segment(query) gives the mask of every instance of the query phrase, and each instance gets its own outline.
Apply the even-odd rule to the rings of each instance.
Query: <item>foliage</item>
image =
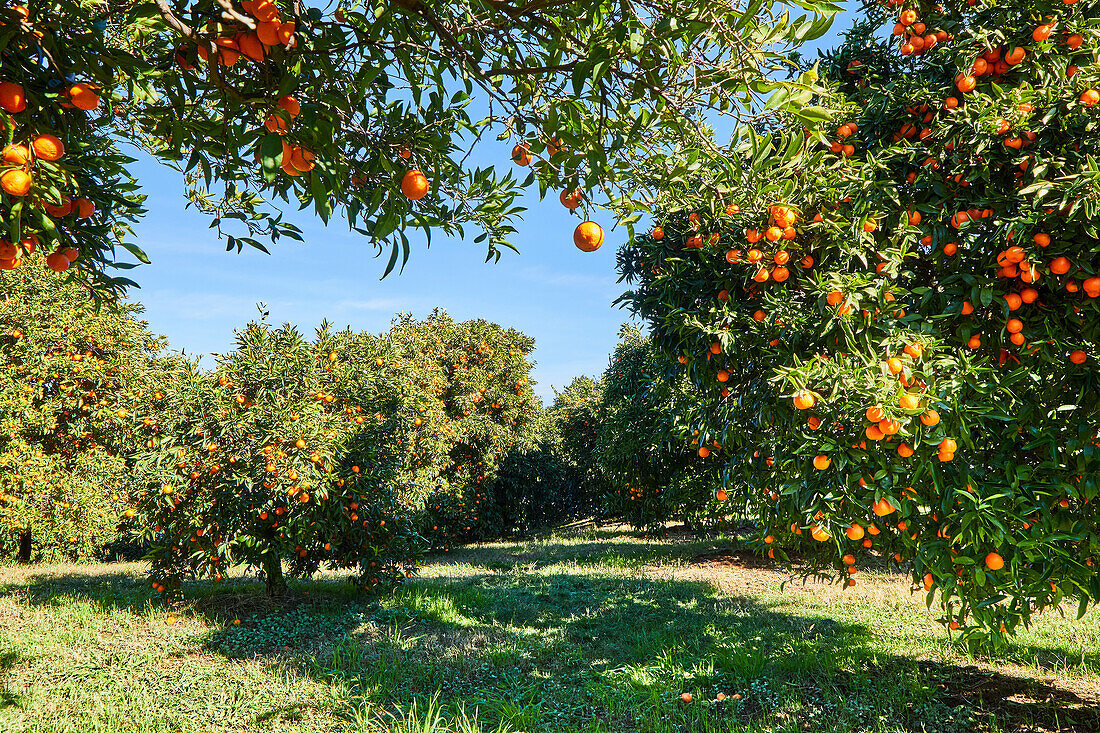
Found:
[[[87,290],[41,267],[42,254],[29,256],[35,267],[0,274],[0,456],[0,549],[28,560],[92,559],[113,539],[126,504],[128,415],[141,403],[153,360],[162,345],[139,319],[141,306],[96,309]]]
[[[109,270],[129,266],[115,252],[120,247],[142,263],[147,255],[122,237],[144,211],[129,159],[115,141],[133,142],[183,175],[191,204],[209,216],[233,250],[301,236],[282,216],[282,206],[310,208],[325,222],[340,215],[381,254],[388,250],[387,273],[410,255],[409,228],[464,237],[472,227],[492,258],[510,244],[520,191],[537,183],[540,195],[581,185],[634,222],[640,201],[621,195],[663,178],[684,176],[702,160],[723,160],[698,114],[767,116],[773,109],[794,109],[814,120],[821,111],[801,106],[813,95],[815,73],[795,77],[791,49],[826,32],[837,6],[827,0],[800,3],[809,14],[792,19],[784,5],[765,0],[746,8],[706,2],[558,2],[528,3],[409,0],[315,6],[268,0],[139,1],[118,7],[82,0],[54,0],[0,10],[0,46],[3,64],[0,122],[8,143],[29,146],[41,134],[57,136],[64,153],[5,158],[2,171],[17,171],[20,185],[0,195],[3,229],[12,243],[35,234],[46,247],[76,249],[75,276],[116,294],[131,282]],[[466,163],[472,150],[493,137],[518,145],[514,158],[521,174]],[[423,170],[426,179],[405,186],[406,173]],[[66,199],[84,201],[69,214]]]
[[[722,506],[716,491],[718,477],[714,466],[694,460],[695,450],[674,439],[674,426],[671,421],[670,407],[689,399],[684,382],[663,360],[650,339],[643,337],[636,327],[628,325],[621,330],[621,337],[601,382],[604,387],[595,450],[596,463],[601,474],[603,493],[602,508],[607,514],[624,518],[636,527],[661,532],[665,523],[675,518],[691,523],[715,520]],[[692,446],[699,447],[699,438],[694,436]]]
[[[569,469],[575,473],[577,481],[586,487],[585,493],[594,496],[599,494],[600,476],[595,458],[596,440],[601,418],[600,414],[603,397],[603,383],[586,376],[576,378],[560,392],[555,392],[555,398],[547,413],[559,442],[558,450]]]
[[[385,399],[389,386],[380,367],[354,334],[321,327],[309,342],[291,326],[272,328],[261,320],[238,332],[236,350],[222,357],[215,372],[202,372],[189,362],[178,363],[155,393],[148,415],[135,414],[133,430],[147,441],[138,463],[136,531],[151,544],[152,582],[157,590],[176,590],[182,577],[222,577],[229,567],[241,565],[263,571],[269,594],[284,591],[283,562],[292,575],[307,575],[322,567],[357,570],[357,582],[367,587],[401,581],[411,570],[420,546],[409,515],[398,503],[395,483],[401,469],[397,443],[388,433],[388,425],[369,409]]]
[[[821,101],[839,112],[833,124],[799,127],[796,120],[771,135],[745,130],[735,178],[705,177],[689,190],[669,190],[661,226],[622,249],[619,268],[635,287],[622,299],[654,325],[654,343],[695,389],[675,404],[676,429],[686,445],[693,430],[724,447],[699,463],[719,465],[730,494],[759,520],[758,548],[782,559],[795,552],[815,569],[833,571],[850,585],[856,569],[878,554],[909,565],[915,585],[943,602],[945,622],[977,644],[1013,632],[1037,611],[1073,598],[1083,610],[1100,597],[1097,440],[1100,238],[1095,230],[1097,113],[1089,87],[1100,73],[1094,58],[1096,22],[1080,4],[1063,5],[1048,21],[1037,20],[1051,9],[1016,1],[945,8],[903,5],[902,48],[871,31],[894,18],[894,9],[869,6],[868,18],[826,62],[837,96]],[[933,37],[913,48],[917,23]]]
[[[406,316],[399,317],[386,338],[399,360],[394,367],[399,374],[415,375],[414,392],[418,413],[409,423],[400,488],[405,501],[423,510],[424,533],[437,545],[504,534],[507,520],[502,511],[513,500],[489,497],[488,488],[509,452],[535,447],[541,410],[530,375],[533,364],[528,358],[535,341],[521,332],[479,319],[459,323],[438,309],[421,322]]]

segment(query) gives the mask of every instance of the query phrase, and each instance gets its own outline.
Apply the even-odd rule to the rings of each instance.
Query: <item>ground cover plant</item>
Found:
[[[1100,623],[1095,611],[1075,622],[1048,612],[994,655],[973,657],[951,640],[899,573],[884,566],[868,571],[859,587],[845,592],[827,584],[781,586],[784,576],[727,541],[679,535],[663,541],[642,541],[613,529],[457,550],[426,562],[422,574],[388,596],[354,596],[337,576],[292,583],[295,600],[276,604],[235,572],[225,583],[185,583],[183,601],[166,607],[147,587],[142,564],[21,567],[0,570],[0,726],[18,731],[164,731],[199,728],[208,731],[433,731],[648,731],[923,731],[1093,731],[1100,723],[1100,661],[1096,654]]]

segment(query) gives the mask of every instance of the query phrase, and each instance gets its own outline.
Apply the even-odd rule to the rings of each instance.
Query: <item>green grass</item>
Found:
[[[995,658],[972,658],[953,642],[901,576],[861,572],[857,588],[842,593],[835,585],[780,585],[781,575],[715,541],[644,542],[622,533],[604,532],[465,549],[430,561],[421,576],[390,596],[362,597],[334,577],[296,584],[294,596],[275,604],[249,579],[187,585],[185,601],[168,609],[148,591],[140,564],[0,568],[0,731],[126,733],[134,732],[323,731],[418,733],[520,732],[901,731],[1100,731],[1100,612],[1074,622],[1049,613]]]

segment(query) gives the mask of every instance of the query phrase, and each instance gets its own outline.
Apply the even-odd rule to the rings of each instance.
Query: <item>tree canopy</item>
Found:
[[[311,208],[325,223],[338,216],[387,257],[386,274],[410,255],[410,229],[472,238],[498,258],[523,210],[516,201],[522,190],[537,184],[540,195],[583,189],[582,212],[595,202],[611,207],[628,227],[641,213],[652,185],[725,160],[706,123],[716,116],[758,120],[785,108],[816,120],[822,112],[808,105],[817,75],[800,71],[789,55],[797,44],[826,32],[836,6],[826,0],[798,2],[805,12],[797,18],[777,2],[757,0],[743,7],[730,2],[536,0],[518,5],[502,0],[378,0],[362,5],[329,4],[323,7],[269,0],[134,1],[115,5],[82,0],[55,0],[0,11],[0,124],[5,134],[0,202],[7,241],[19,244],[2,265],[12,269],[35,244],[69,252],[75,277],[115,294],[133,282],[116,272],[148,259],[130,235],[144,200],[128,146],[134,145],[181,172],[191,205],[208,215],[230,249],[261,248],[302,234],[283,217],[287,208]],[[494,138],[515,144],[511,160],[487,166],[471,165],[476,150]],[[70,266],[56,257],[49,266],[62,272]]]

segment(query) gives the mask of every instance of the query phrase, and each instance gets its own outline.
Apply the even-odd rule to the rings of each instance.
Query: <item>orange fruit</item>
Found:
[[[293,120],[300,112],[301,107],[299,101],[292,95],[286,95],[279,98],[276,103],[278,107],[286,111]]]
[[[1050,272],[1057,274],[1064,274],[1068,273],[1071,267],[1070,261],[1065,257],[1059,257],[1052,260],[1049,264]]]
[[[940,421],[940,417],[937,411],[933,410],[928,410],[921,415],[920,419],[923,424],[930,427],[937,425]]]
[[[100,103],[100,98],[91,85],[87,83],[82,82],[71,85],[68,91],[68,95],[73,106],[84,111],[90,111],[96,109]]]
[[[241,53],[251,60],[257,63],[263,62],[265,55],[264,43],[260,40],[257,31],[239,33],[235,39],[238,47]]]
[[[513,161],[520,166],[526,166],[530,164],[531,160],[531,156],[529,150],[529,146],[525,144],[518,144],[513,147],[511,156]]]
[[[1004,566],[1004,560],[997,552],[989,552],[985,559],[985,565],[990,570],[996,571],[1002,569]]]
[[[0,175],[0,188],[9,195],[15,197],[21,197],[27,195],[32,185],[32,179],[30,175],[21,169],[11,169]]]
[[[84,219],[89,218],[95,213],[95,206],[93,202],[85,198],[79,198],[72,202],[73,208],[76,210],[78,219]]]
[[[19,166],[26,166],[30,161],[30,151],[26,146],[19,144],[12,144],[4,147],[0,155],[4,163]]]
[[[572,191],[564,190],[559,194],[559,199],[563,206],[570,210],[573,210],[579,207],[583,200],[583,193],[579,187]],[[663,236],[663,231],[658,227],[653,230],[653,235],[655,239],[661,239]],[[656,235],[660,232],[660,236]]]
[[[1074,350],[1070,355],[1070,361],[1075,364],[1079,365],[1084,363],[1087,359],[1087,354],[1082,350]]]
[[[0,83],[0,108],[10,113],[18,113],[23,111],[26,107],[26,98],[24,88],[17,83],[4,81]]]
[[[73,201],[67,197],[62,197],[61,203],[56,205],[44,201],[44,208],[52,217],[64,217],[73,211]]]
[[[812,408],[816,402],[815,396],[810,392],[806,390],[801,390],[794,395],[794,406],[800,410],[804,410]]]
[[[862,526],[856,523],[852,523],[846,531],[845,533],[848,538],[853,541],[857,541],[863,539],[865,532]]]
[[[705,446],[703,446],[698,449],[698,453],[699,457],[704,458],[708,457],[710,454],[710,450]]]
[[[418,170],[410,170],[404,174],[401,184],[401,192],[409,199],[415,201],[422,199],[427,193],[429,189],[429,183],[424,173]]]
[[[49,269],[58,273],[63,272],[68,269],[71,263],[67,257],[61,252],[54,252],[46,257],[46,264]]]
[[[591,252],[597,250],[602,244],[604,240],[604,232],[601,226],[594,222],[590,221],[585,221],[578,225],[574,232],[574,242],[578,249],[585,252]]]
[[[61,158],[64,154],[64,146],[60,139],[51,134],[42,134],[35,138],[32,144],[35,154],[39,158],[48,161],[55,161]]]
[[[256,36],[259,41],[266,46],[271,46],[280,45],[279,32],[279,21],[272,21],[264,22],[262,21],[257,24],[256,32]]]
[[[813,460],[814,467],[818,470],[826,470],[831,464],[831,459],[827,456],[823,454],[818,454]]]
[[[919,409],[921,398],[922,397],[918,394],[906,392],[899,399],[899,407],[906,410],[912,410]]]
[[[886,516],[892,513],[896,510],[889,502],[886,498],[881,498],[873,504],[872,509],[875,514],[881,517]]]

